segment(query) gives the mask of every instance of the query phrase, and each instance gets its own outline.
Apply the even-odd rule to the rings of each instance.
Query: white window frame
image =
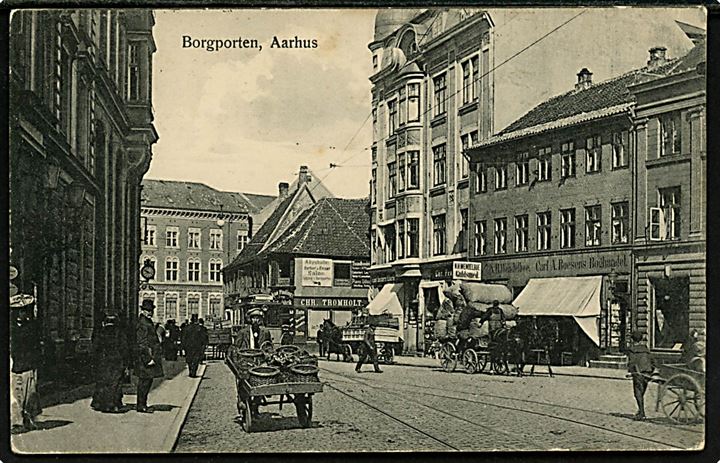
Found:
[[[178,257],[172,256],[167,256],[165,259],[165,264],[164,273],[165,281],[169,281],[173,282],[175,281],[179,281],[180,273],[179,268],[180,270],[180,262]],[[168,278],[168,272],[172,272],[175,271],[175,278]],[[172,269],[169,265],[171,263],[175,264]]]
[[[518,162],[516,162],[516,186],[523,186],[529,184],[529,159],[528,154],[529,153],[525,152],[520,154]]]
[[[447,251],[447,219],[446,214],[440,214],[432,216],[432,233],[433,239],[432,254],[433,256],[444,255]],[[438,227],[440,218],[442,218],[442,228]]]
[[[186,280],[189,282],[201,282],[201,264],[200,259],[194,258],[190,258],[192,259],[188,259],[186,266],[187,276]],[[191,279],[191,274],[193,276]],[[193,267],[191,270],[191,266]]]
[[[179,227],[175,226],[168,226],[165,230],[166,239],[165,244],[165,248],[176,249],[180,248],[179,242],[180,238],[180,234]]]
[[[574,145],[574,141],[568,141],[561,144],[561,178],[568,178],[576,176],[576,154]]]
[[[548,211],[545,211],[536,213],[537,243],[537,250],[547,250],[551,249],[552,241],[552,214]]]
[[[596,247],[602,245],[602,206],[597,204],[595,205],[590,205],[585,207],[585,247]],[[590,214],[598,210],[598,216],[594,217]]]
[[[178,291],[166,291],[163,295],[163,305],[166,319],[175,319],[178,323],[182,323],[179,319],[180,313],[180,299]],[[174,299],[175,303],[175,308],[174,312],[171,317],[168,310],[167,303],[168,299]]]
[[[495,190],[503,190],[507,189],[508,170],[506,165],[497,165],[495,168]]]
[[[538,181],[550,181],[552,178],[552,148],[549,146],[538,149]]]
[[[143,245],[146,247],[157,248],[157,229],[156,225],[146,225],[145,230],[145,237]]]
[[[487,192],[487,169],[482,163],[477,163],[475,170],[476,175],[475,188],[475,193],[483,193]]]
[[[629,242],[629,226],[630,222],[629,209],[629,202],[620,202],[611,204],[612,224],[612,231],[611,244],[625,244]],[[619,215],[618,211],[624,211],[624,215]]]
[[[223,230],[214,228],[209,230],[209,249],[215,251],[223,251]],[[214,238],[218,238],[215,242]]]
[[[244,248],[248,244],[249,240],[248,230],[237,230],[237,252],[241,252]]]
[[[628,166],[627,147],[628,135],[628,131],[624,130],[623,131],[615,132],[612,135],[613,168],[614,169],[623,168]]]
[[[439,117],[447,112],[447,71],[443,71],[432,77],[433,99],[433,117]],[[442,77],[443,86],[439,87],[436,82]],[[442,95],[438,95],[440,90],[442,91]]]
[[[487,254],[487,221],[485,220],[475,221],[475,255],[483,256]]]
[[[529,232],[529,215],[525,214],[515,217],[515,252],[528,252]]]
[[[601,135],[594,135],[586,138],[586,173],[595,173],[601,171],[602,145]]]
[[[202,234],[200,228],[188,228],[187,235],[187,246],[188,250],[202,250],[202,239],[201,241]],[[196,246],[192,245],[194,244],[192,238],[192,237],[197,235],[197,242]]]
[[[208,281],[212,283],[222,283],[223,279],[222,278],[222,272],[223,264],[222,259],[217,258],[209,259],[208,266]],[[215,264],[219,265],[218,269],[214,270],[213,268]]]
[[[563,209],[559,211],[560,217],[560,230],[561,232],[560,249],[570,249],[575,247],[576,220],[577,220],[575,208],[570,208],[568,209]]]

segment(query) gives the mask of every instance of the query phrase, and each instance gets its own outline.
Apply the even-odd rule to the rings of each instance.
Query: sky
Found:
[[[153,90],[154,122],[160,138],[153,150],[153,158],[147,178],[201,182],[221,190],[276,195],[278,182],[293,182],[300,165],[307,165],[334,195],[351,198],[368,196],[370,174],[371,106],[371,55],[367,46],[373,39],[375,10],[157,10],[154,37],[158,48],[153,59]],[[489,10],[496,26],[495,129],[499,130],[543,100],[571,89],[580,68],[589,67],[596,82],[644,65],[649,46],[666,45],[670,57],[683,55],[692,45],[673,23],[674,19],[705,27],[705,17],[703,9],[679,9],[615,8],[592,9],[518,56],[513,55],[580,11],[576,9]],[[198,39],[257,39],[264,49],[225,49],[213,52],[198,48],[183,48],[183,35]],[[313,49],[278,49],[269,47],[275,35],[278,39],[317,39],[318,47]]]

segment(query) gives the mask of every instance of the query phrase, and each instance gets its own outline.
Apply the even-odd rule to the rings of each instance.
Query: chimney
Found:
[[[298,186],[301,186],[307,183],[311,182],[311,178],[308,172],[308,167],[306,166],[300,166],[298,181]]]
[[[592,73],[587,68],[583,68],[577,75],[577,82],[575,86],[575,90],[577,91],[589,88],[592,84]]]
[[[285,182],[280,182],[278,185],[279,198],[282,199],[286,198],[288,195],[289,184]]]
[[[647,63],[648,68],[654,69],[666,63],[666,53],[667,49],[664,47],[654,47],[649,50],[649,55],[650,59]]]

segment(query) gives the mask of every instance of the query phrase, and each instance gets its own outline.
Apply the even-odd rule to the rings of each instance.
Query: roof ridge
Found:
[[[299,233],[310,218],[312,214],[314,207],[302,211],[299,217],[291,225],[292,230],[289,234],[282,235],[272,242],[268,248],[272,250],[276,249],[283,246],[284,244]],[[306,212],[310,212],[309,214],[305,214]]]
[[[358,236],[357,235],[353,227],[348,223],[340,212],[333,206],[331,202],[328,202],[329,205],[333,210],[340,218],[346,226],[356,238],[360,242],[367,248],[370,249],[365,240]]]

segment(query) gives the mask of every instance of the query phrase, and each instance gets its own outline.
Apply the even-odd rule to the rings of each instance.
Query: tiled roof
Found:
[[[267,248],[266,252],[339,257],[357,257],[366,256],[370,253],[368,232],[370,226],[368,209],[369,203],[368,199],[356,199],[326,198],[320,200],[309,210],[300,215],[294,223],[272,244]]]
[[[295,195],[290,195],[279,203],[279,205],[265,221],[262,226],[233,261],[229,266],[234,266],[252,261],[265,246],[268,239],[276,228],[284,214],[292,202]]]
[[[262,205],[270,202],[274,197],[270,196],[221,191],[201,183],[178,181],[145,179],[142,183],[142,199],[144,207],[159,207],[177,209],[234,212],[248,212],[253,213],[262,209]]]
[[[514,139],[618,114],[628,110],[634,103],[634,98],[628,87],[649,76],[663,76],[671,72],[687,60],[689,64],[693,59],[697,46],[681,59],[669,60],[664,64],[651,70],[647,67],[637,69],[611,79],[591,85],[585,89],[573,90],[552,98],[538,105],[497,134],[474,145],[470,148],[486,147]]]

